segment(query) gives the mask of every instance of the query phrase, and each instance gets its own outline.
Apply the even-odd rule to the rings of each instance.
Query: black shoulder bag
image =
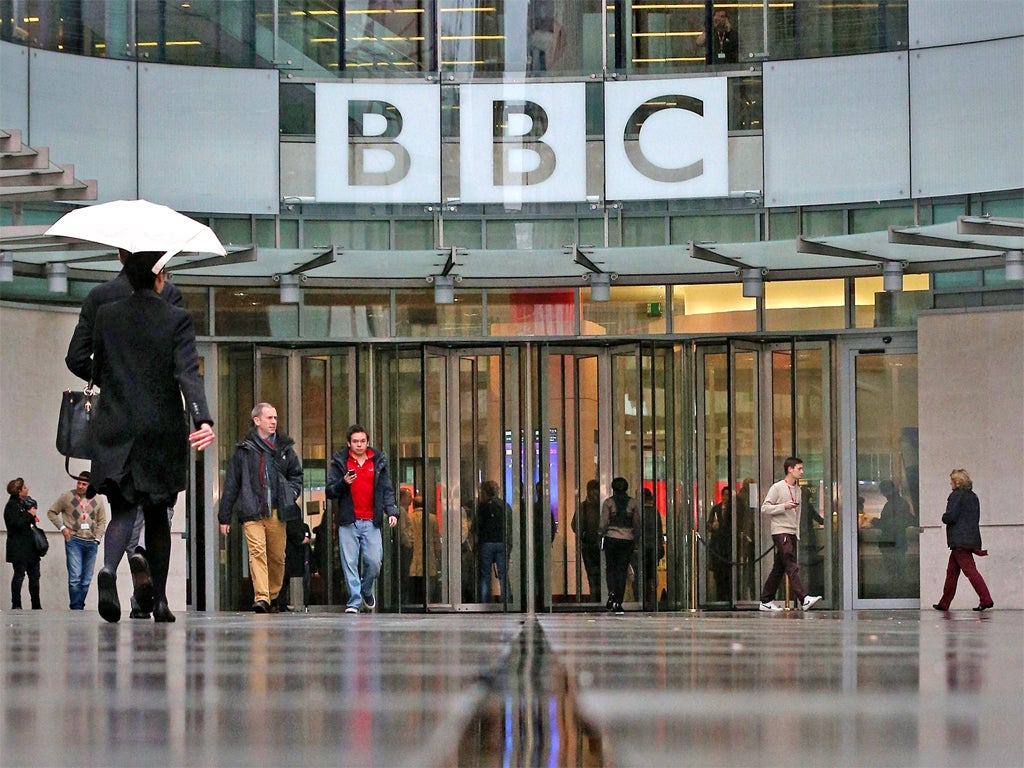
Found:
[[[69,476],[77,480],[77,475],[72,475],[69,470],[69,462],[71,458],[90,460],[94,457],[94,443],[92,433],[92,421],[98,406],[99,394],[93,391],[91,382],[83,391],[67,390],[62,392],[56,439],[56,447],[59,453],[65,456],[65,469]]]

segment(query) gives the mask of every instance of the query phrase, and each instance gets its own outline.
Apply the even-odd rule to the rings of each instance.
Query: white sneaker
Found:
[[[762,602],[759,606],[759,611],[772,612],[783,611],[782,607],[773,602],[766,603]]]
[[[353,606],[348,606],[345,610],[346,615],[347,614],[357,614],[359,613],[359,609]]]
[[[808,610],[814,605],[821,600],[822,600],[822,596],[816,596],[806,595],[801,605],[801,608],[804,612]]]

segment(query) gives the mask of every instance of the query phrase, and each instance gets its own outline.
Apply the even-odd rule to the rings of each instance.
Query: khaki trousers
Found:
[[[249,552],[249,563],[254,595],[254,602],[262,600],[271,603],[278,595],[283,585],[286,538],[286,525],[278,519],[278,514],[275,509],[269,518],[244,522],[243,528]]]

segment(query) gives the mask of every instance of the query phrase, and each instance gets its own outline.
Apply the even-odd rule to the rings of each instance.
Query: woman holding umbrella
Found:
[[[155,622],[175,621],[166,601],[166,585],[170,552],[170,527],[167,510],[186,486],[188,454],[186,445],[203,451],[215,438],[199,371],[194,332],[189,314],[159,297],[166,278],[159,262],[167,255],[160,252],[140,252],[125,258],[124,271],[134,291],[129,298],[100,307],[96,314],[93,341],[93,380],[103,391],[93,424],[96,455],[92,464],[92,491],[107,494],[112,513],[104,541],[104,565],[97,577],[100,615],[109,622],[118,622],[121,613],[116,584],[116,570],[132,532],[138,505],[144,513],[151,585],[137,583],[137,597],[152,597]],[[182,395],[195,430],[188,435],[182,408]]]

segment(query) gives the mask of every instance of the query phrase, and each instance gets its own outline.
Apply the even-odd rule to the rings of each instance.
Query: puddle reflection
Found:
[[[490,691],[463,733],[450,766],[553,766],[599,767],[605,765],[605,751],[600,734],[583,720],[579,712],[573,683],[564,666],[558,664],[544,642],[542,631],[535,625],[525,627],[507,662],[507,668],[497,674]]]

